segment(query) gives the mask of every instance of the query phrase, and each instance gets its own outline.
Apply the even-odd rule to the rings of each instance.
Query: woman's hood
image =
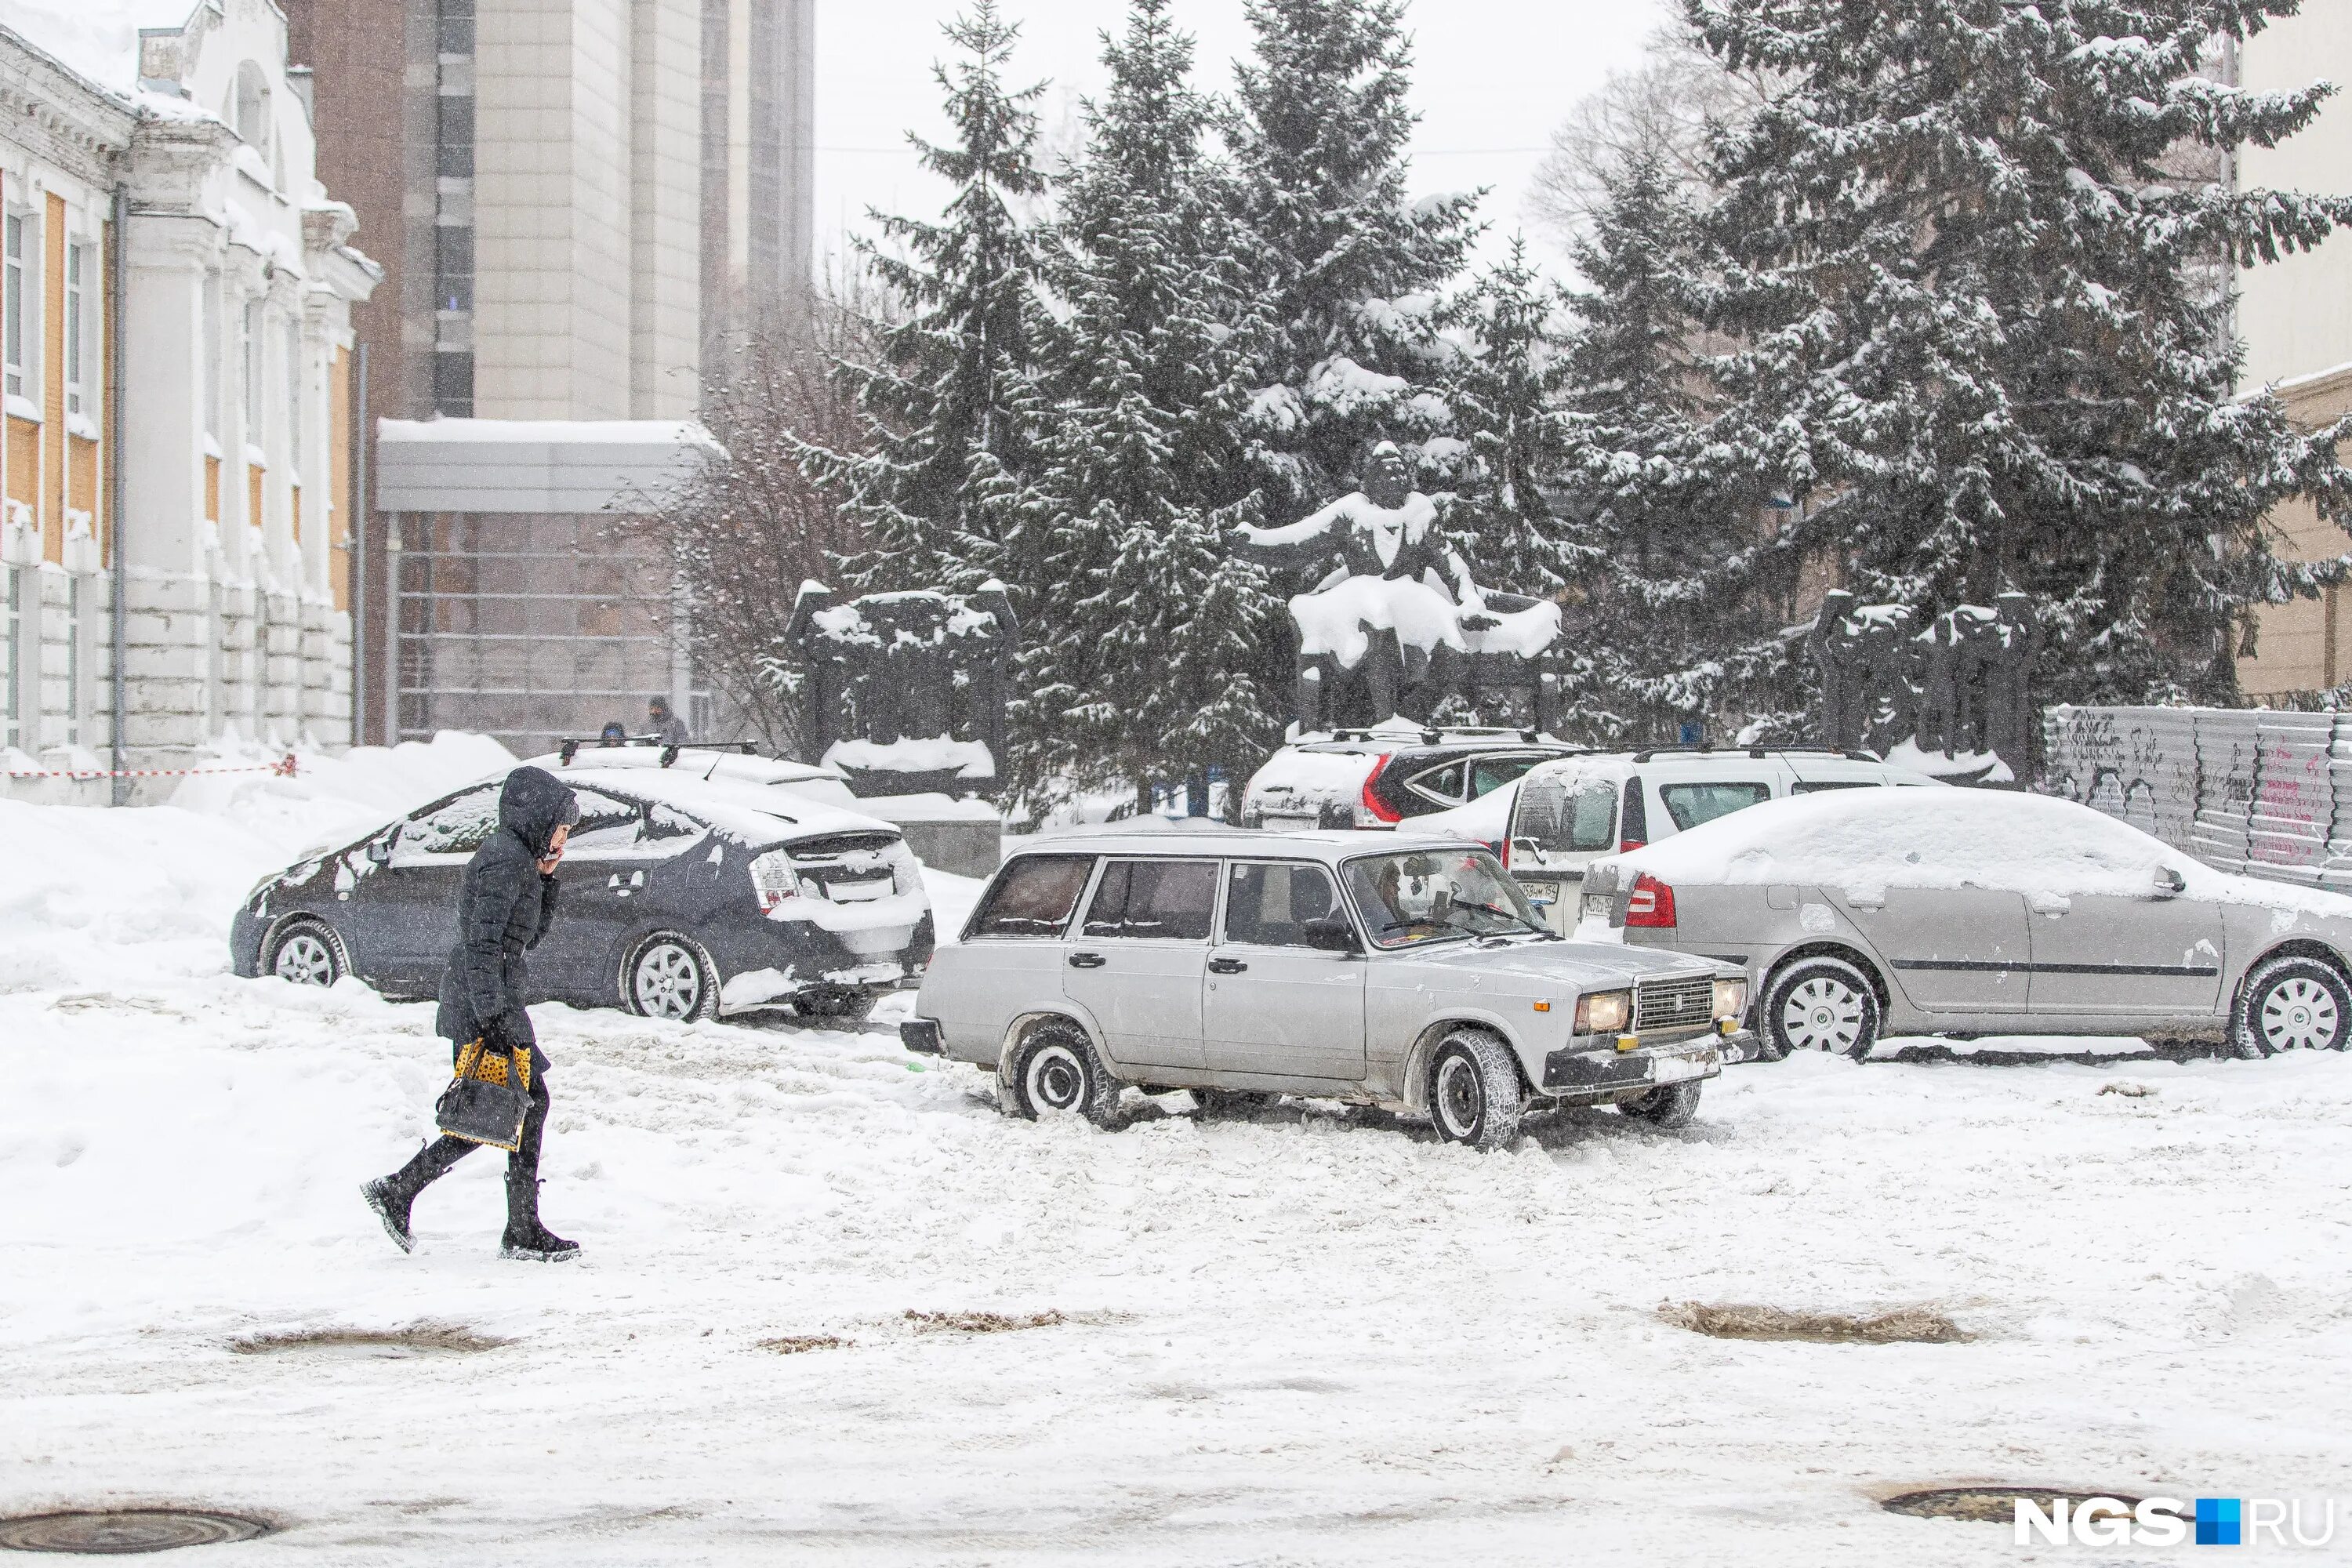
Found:
[[[544,858],[556,826],[575,823],[579,816],[578,802],[572,789],[545,770],[533,766],[524,766],[514,769],[507,777],[500,795],[499,820],[502,827],[516,832],[537,857]]]

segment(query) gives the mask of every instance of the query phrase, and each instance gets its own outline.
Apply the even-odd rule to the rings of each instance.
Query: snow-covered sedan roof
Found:
[[[1207,858],[1314,859],[1330,865],[1360,855],[1427,849],[1463,849],[1461,838],[1402,829],[1388,831],[1300,830],[1277,832],[1222,827],[1179,834],[1101,832],[1060,834],[1025,845],[1018,854],[1073,854],[1141,856],[1157,858]]]
[[[676,807],[709,822],[716,830],[749,844],[761,844],[846,833],[878,833],[898,837],[900,829],[889,823],[798,796],[784,795],[765,784],[689,774],[656,768],[585,768],[575,765],[557,774],[566,784],[604,791]]]
[[[527,765],[538,766],[558,775],[592,769],[648,769],[762,784],[787,784],[819,780],[841,781],[845,776],[834,767],[742,753],[731,749],[688,746],[680,749],[672,765],[663,768],[664,747],[642,744],[609,746],[591,742],[577,747],[569,764],[556,752],[528,759]]]
[[[1856,892],[1895,887],[1947,888],[1965,886],[2056,898],[2099,895],[2145,897],[2160,865],[2180,874],[2184,896],[2352,918],[2352,898],[2220,872],[2116,818],[2072,802],[2019,791],[1941,788],[1837,791],[1761,803],[1613,858],[1621,880],[1643,871],[1668,883],[1696,886],[1778,884],[1828,886]]]

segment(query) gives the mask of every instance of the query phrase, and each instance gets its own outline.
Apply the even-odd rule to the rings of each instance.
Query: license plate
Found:
[[[1611,915],[1613,903],[1613,896],[1589,894],[1583,898],[1582,906],[1586,917],[1605,920]]]
[[[1706,1076],[1706,1063],[1704,1058],[1675,1058],[1660,1057],[1653,1060],[1652,1082],[1671,1083]]]
[[[1266,831],[1298,831],[1314,830],[1319,826],[1319,817],[1316,816],[1300,816],[1266,814],[1261,818]]]

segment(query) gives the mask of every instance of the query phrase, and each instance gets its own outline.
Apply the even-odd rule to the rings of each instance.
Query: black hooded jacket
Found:
[[[536,1069],[546,1067],[524,1007],[528,971],[523,953],[543,938],[554,911],[557,879],[541,874],[536,862],[544,858],[556,827],[578,821],[578,805],[572,791],[542,768],[520,767],[509,773],[500,793],[499,829],[475,853],[463,874],[458,898],[457,933],[440,987],[436,1031],[456,1044],[470,1041],[494,1023],[503,1026],[511,1042],[531,1046]]]

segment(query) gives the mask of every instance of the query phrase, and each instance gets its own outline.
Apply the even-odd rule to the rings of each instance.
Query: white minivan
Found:
[[[1835,789],[1900,786],[1940,787],[1936,780],[1861,753],[1748,746],[1737,749],[1662,749],[1571,757],[1538,766],[1517,784],[1500,848],[1507,866],[1554,931],[1572,933],[1580,916],[1580,887],[1586,865],[1607,855],[1631,850],[1764,801]]]

